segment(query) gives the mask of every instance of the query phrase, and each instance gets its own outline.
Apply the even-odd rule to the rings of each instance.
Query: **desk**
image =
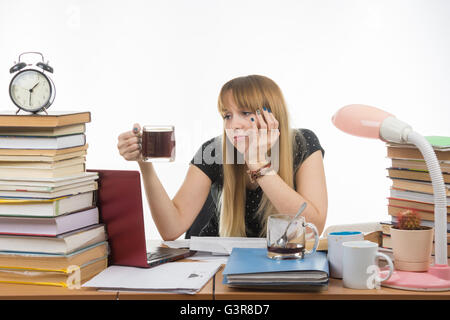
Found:
[[[181,294],[159,293],[124,292],[110,291],[112,292],[102,291],[98,291],[94,288],[69,289],[60,287],[33,285],[5,284],[0,284],[0,300],[120,300],[206,300],[213,300],[213,278],[202,288],[202,290],[194,295]]]
[[[0,283],[0,300],[88,300],[174,300],[213,300],[213,295],[214,277],[207,282],[207,283],[196,295],[183,294],[161,293],[156,293],[125,291],[98,291],[94,288],[71,289],[53,286],[24,285]],[[191,261],[183,259],[182,261]]]
[[[130,292],[122,291],[118,292],[118,300],[213,300],[213,294],[214,278],[212,278],[199,292],[193,295],[187,294],[158,293],[134,292]]]
[[[194,295],[162,293],[128,292],[101,292],[91,288],[71,289],[48,286],[27,285],[5,284],[0,284],[0,300],[195,300],[199,301],[218,300],[328,300],[450,300],[450,291],[442,292],[424,292],[400,290],[382,287],[378,290],[357,290],[344,288],[342,284],[342,280],[330,279],[328,290],[320,292],[281,292],[246,289],[242,289],[230,288],[222,283],[224,266],[223,265],[217,274],[203,287],[201,291]]]
[[[343,287],[341,280],[330,278],[328,289],[320,292],[279,292],[248,289],[244,289],[230,288],[222,283],[223,277],[223,266],[215,276],[215,289],[214,296],[215,300],[450,300],[450,291],[442,292],[428,292],[410,291],[381,287],[380,289],[366,290],[356,290]]]
[[[117,300],[118,292],[100,292],[93,288],[70,289],[61,287],[51,286],[16,284],[10,284],[0,283],[0,300]]]

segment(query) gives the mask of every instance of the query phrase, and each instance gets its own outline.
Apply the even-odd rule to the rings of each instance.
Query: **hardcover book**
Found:
[[[49,115],[43,114],[18,114],[14,111],[0,111],[0,127],[55,127],[91,122],[91,114],[87,111],[47,111]]]
[[[61,149],[0,149],[0,156],[20,156],[24,161],[26,158],[22,156],[30,156],[37,157],[35,156],[41,157],[50,158],[50,161],[58,161],[55,159],[60,159],[63,155],[67,156],[67,154],[87,150],[88,146],[87,143],[81,146]]]
[[[45,285],[49,285],[67,287],[70,274],[69,270],[35,270],[35,271],[16,269],[0,268],[0,283],[13,283],[24,284]],[[80,281],[82,284],[107,268],[107,257],[102,257],[88,262],[83,265],[79,266],[80,270]]]
[[[63,215],[56,217],[40,218],[42,217],[10,217],[0,216],[0,234],[30,235],[39,236],[56,236],[68,232],[99,223],[99,212],[97,207],[95,207],[90,209]]]
[[[104,224],[100,224],[80,229],[56,236],[29,236],[7,235],[0,235],[0,251],[17,252],[28,252],[54,254],[68,254],[87,246],[103,241],[107,241],[107,236]]]
[[[72,265],[83,265],[89,261],[107,256],[109,252],[108,244],[105,240],[97,243],[87,246],[68,254],[54,254],[25,252],[16,252],[0,251],[0,268],[15,268],[35,270],[45,269],[48,270],[59,270],[66,269]]]
[[[0,148],[5,149],[63,149],[81,146],[85,145],[86,141],[86,137],[85,134],[75,134],[71,135],[52,137],[22,136],[0,136]]]
[[[405,159],[393,158],[392,160],[391,158],[392,167],[395,168],[401,168],[413,170],[417,170],[428,171],[428,169],[424,160]],[[450,173],[450,161],[445,161],[441,160],[441,161],[438,160],[442,172]]]
[[[267,248],[233,248],[223,273],[223,283],[231,286],[246,287],[265,287],[289,289],[307,289],[327,286],[329,278],[329,270],[326,252],[316,252],[312,255],[308,255],[303,259],[275,260],[267,258]]]
[[[0,198],[0,215],[5,216],[23,216],[46,217],[58,216],[64,214],[77,211],[88,208],[93,206],[94,202],[94,191],[64,197],[49,199],[23,198]]]
[[[30,136],[58,136],[67,135],[71,134],[84,133],[86,128],[84,123],[80,123],[82,124],[78,124],[56,127],[0,127],[0,135],[7,135]]]

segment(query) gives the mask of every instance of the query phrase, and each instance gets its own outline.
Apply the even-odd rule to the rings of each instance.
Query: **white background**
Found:
[[[11,77],[8,71],[21,52],[40,51],[55,69],[54,77],[57,93],[52,110],[89,110],[92,114],[92,122],[88,124],[87,135],[89,145],[87,167],[93,169],[137,169],[137,164],[124,161],[117,152],[117,135],[131,129],[133,123],[148,124],[172,124],[176,125],[177,159],[174,163],[156,165],[159,176],[169,195],[173,197],[183,181],[190,160],[203,141],[222,133],[222,121],[217,111],[217,97],[221,86],[231,78],[251,74],[265,75],[276,81],[283,90],[294,126],[313,129],[326,151],[325,162],[329,199],[327,225],[388,220],[386,203],[390,182],[386,177],[387,160],[385,146],[381,141],[353,137],[341,132],[332,125],[331,118],[336,110],[347,104],[360,103],[376,106],[392,113],[423,135],[450,135],[450,1],[337,0],[247,1],[224,0],[114,1],[0,0],[0,109],[14,109],[7,92]],[[147,239],[161,239],[152,221],[144,194]]]

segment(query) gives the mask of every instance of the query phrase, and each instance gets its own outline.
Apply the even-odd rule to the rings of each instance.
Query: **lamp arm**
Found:
[[[407,138],[407,142],[415,145],[421,152],[425,160],[431,179],[434,196],[434,216],[435,238],[435,264],[440,265],[448,265],[447,258],[447,205],[446,190],[440,166],[435,153],[430,143],[421,135],[414,131],[409,131]]]

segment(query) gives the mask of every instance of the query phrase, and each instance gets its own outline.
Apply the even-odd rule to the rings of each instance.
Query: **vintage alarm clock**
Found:
[[[19,55],[18,61],[14,66],[10,68],[10,73],[14,75],[9,86],[9,94],[12,101],[19,109],[17,113],[21,110],[34,113],[42,111],[46,112],[53,102],[55,97],[55,87],[53,82],[47,73],[53,73],[53,68],[49,64],[44,62],[44,56],[38,52],[25,52]],[[33,54],[40,55],[42,60],[34,65],[21,61],[22,56],[26,54]]]

